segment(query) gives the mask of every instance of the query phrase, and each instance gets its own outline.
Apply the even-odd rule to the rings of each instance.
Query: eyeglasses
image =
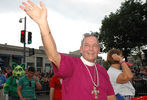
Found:
[[[29,81],[29,87],[31,87],[31,81]]]

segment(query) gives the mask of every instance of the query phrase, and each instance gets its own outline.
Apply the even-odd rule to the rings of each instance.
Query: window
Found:
[[[21,58],[12,56],[12,62],[15,62],[17,64],[21,64]]]
[[[9,65],[9,62],[10,58],[8,57],[0,57],[1,61],[1,64],[5,65]]]
[[[50,72],[48,73],[52,72],[53,68],[52,70],[52,65],[50,63],[46,63],[45,66],[44,72]]]
[[[41,72],[41,68],[37,68],[37,72]]]
[[[46,63],[45,66],[46,67],[51,67],[51,64],[50,63]]]
[[[36,60],[37,64],[37,67],[42,67],[43,65],[43,58],[41,57],[37,57],[37,62]]]
[[[34,67],[34,63],[27,63],[27,68],[32,67]]]

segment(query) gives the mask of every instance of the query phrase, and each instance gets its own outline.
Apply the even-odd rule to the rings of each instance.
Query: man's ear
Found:
[[[98,53],[101,52],[101,47],[99,45],[98,49]]]
[[[12,69],[14,70],[17,65],[15,62],[12,62]]]
[[[20,65],[23,69],[24,71],[25,69],[25,63],[23,63]]]

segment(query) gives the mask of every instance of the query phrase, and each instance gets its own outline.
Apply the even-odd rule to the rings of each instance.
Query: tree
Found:
[[[114,13],[110,13],[110,15],[105,17],[102,21],[102,25],[100,29],[100,33],[99,40],[103,43],[105,47],[104,51],[106,52],[111,49],[114,48],[116,48],[122,50],[125,58],[127,61],[127,56],[130,54],[132,49],[136,47],[140,47],[144,45],[147,45],[147,24],[147,5],[145,2],[144,4],[139,0],[126,0],[123,4],[122,2],[120,9],[118,10]]]
[[[103,64],[104,67],[107,71],[110,67],[110,64],[106,61],[104,61]]]

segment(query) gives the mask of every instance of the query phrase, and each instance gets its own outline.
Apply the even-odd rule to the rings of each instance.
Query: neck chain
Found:
[[[98,71],[96,65],[95,63],[94,65],[97,77],[97,85],[94,81],[94,79],[93,79],[89,69],[88,68],[86,64],[84,64],[88,72],[92,82],[95,87],[98,87],[99,85],[99,80]],[[95,77],[95,76],[94,75],[94,77]]]

